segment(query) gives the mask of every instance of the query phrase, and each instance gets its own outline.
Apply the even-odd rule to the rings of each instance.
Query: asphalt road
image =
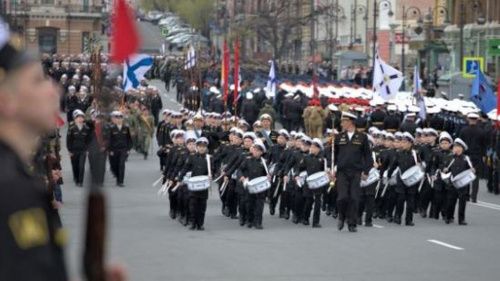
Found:
[[[168,199],[157,197],[158,187],[153,188],[152,183],[160,176],[158,159],[154,156],[146,160],[134,151],[126,165],[125,189],[116,187],[109,171],[106,176],[106,185],[108,209],[108,260],[125,264],[132,280],[154,281],[167,280],[189,281],[194,280],[259,280],[266,281],[289,280],[384,280],[448,280],[452,281],[471,280],[498,280],[500,244],[497,237],[500,232],[500,197],[488,194],[483,182],[478,200],[489,203],[467,204],[467,226],[445,225],[443,221],[415,218],[416,227],[399,226],[376,220],[373,228],[360,227],[357,234],[336,231],[335,220],[322,214],[321,222],[324,228],[318,229],[294,224],[269,215],[266,205],[263,231],[241,228],[236,221],[222,216],[220,212],[220,203],[216,190],[210,194],[204,232],[190,231],[168,217]],[[70,230],[70,242],[67,250],[68,262],[73,277],[80,272],[85,204],[85,188],[77,188],[71,181],[71,170],[67,152],[63,147],[63,164],[66,183],[63,190],[65,204],[62,213],[64,225]],[[163,94],[165,106],[172,109],[178,108],[173,93]]]

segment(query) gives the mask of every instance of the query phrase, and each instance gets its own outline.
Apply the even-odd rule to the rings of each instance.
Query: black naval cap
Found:
[[[4,79],[6,75],[26,65],[36,62],[37,58],[25,50],[21,47],[20,38],[16,35],[10,33],[8,25],[0,17],[0,83]]]

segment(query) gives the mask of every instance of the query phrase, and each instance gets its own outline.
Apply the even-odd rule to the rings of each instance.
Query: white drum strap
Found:
[[[456,159],[452,159],[452,160],[448,166],[447,166],[446,170],[450,170],[449,169],[453,164],[455,160]]]
[[[211,179],[212,175],[211,170],[210,155],[208,153],[206,156],[207,166],[208,171],[208,175]]]
[[[416,165],[418,165],[418,163],[419,163],[417,158],[416,151],[414,150],[412,150],[412,154]]]
[[[465,159],[470,167],[471,168],[473,168],[473,166],[471,162],[469,157],[467,156],[465,156]]]
[[[267,174],[268,176],[269,174],[269,173],[267,165],[264,159],[264,158],[261,157],[261,160],[265,170]]]

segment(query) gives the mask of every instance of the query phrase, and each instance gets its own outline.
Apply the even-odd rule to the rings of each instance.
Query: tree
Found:
[[[279,60],[287,49],[292,47],[292,35],[299,33],[298,30],[314,21],[330,7],[324,6],[303,13],[303,1],[298,0],[294,1],[288,0],[269,0],[262,4],[255,14],[245,15],[245,19],[237,22],[235,30],[246,28],[254,31],[258,38],[269,44],[271,47],[274,59]]]

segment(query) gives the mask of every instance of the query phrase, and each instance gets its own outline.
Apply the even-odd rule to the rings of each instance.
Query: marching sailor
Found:
[[[73,117],[74,121],[70,123],[67,134],[67,148],[70,155],[73,172],[73,177],[75,182],[77,186],[82,186],[83,182],[85,167],[86,158],[92,135],[91,129],[86,125],[84,121],[85,115],[81,110],[77,109],[73,111]]]
[[[129,127],[123,123],[123,113],[119,111],[115,111],[111,113],[113,125],[109,128],[109,144],[108,142],[109,159],[111,170],[117,181],[117,185],[120,187],[124,187],[125,163],[128,157],[129,152],[132,148],[133,144],[131,135]]]
[[[465,214],[466,202],[468,198],[468,187],[456,188],[452,185],[450,185],[447,195],[447,200],[446,223],[448,224],[452,222],[453,220],[454,213],[457,200],[458,198],[458,221],[459,225],[467,225],[467,222],[465,220]],[[468,149],[467,145],[461,138],[457,138],[454,140],[453,151],[453,155],[449,162],[449,168],[444,171],[447,172],[451,172],[451,176],[452,178],[465,171],[471,169],[475,173],[476,171],[470,158],[465,153]]]
[[[247,157],[240,166],[241,171],[241,175],[240,181],[245,183],[259,177],[267,176],[269,181],[271,177],[268,173],[265,161],[261,156],[267,151],[265,146],[261,141],[256,141],[250,150],[251,156]],[[262,224],[262,217],[265,199],[267,191],[254,194],[249,194],[247,211],[248,213],[248,227],[251,228],[252,226],[258,229],[263,229]]]
[[[431,168],[431,172],[432,184],[434,192],[432,202],[430,214],[430,218],[439,219],[439,213],[443,214],[443,218],[445,218],[446,204],[446,196],[447,190],[445,187],[446,182],[444,181],[448,179],[443,178],[441,172],[447,167],[445,166],[447,159],[451,158],[452,155],[451,146],[453,144],[453,140],[450,134],[445,131],[440,133],[439,142],[439,147],[434,149],[432,155]]]
[[[356,115],[348,112],[342,112],[341,123],[343,131],[335,140],[334,157],[334,162],[336,166],[337,205],[339,215],[337,229],[342,230],[347,219],[349,232],[356,232],[357,219],[357,215],[360,193],[360,182],[362,178],[366,179],[370,169],[373,165],[368,139],[366,134],[356,131],[355,125]]]
[[[209,176],[209,180],[211,180],[211,167],[213,167],[213,162],[211,157],[207,157],[208,149],[207,149],[209,142],[205,137],[200,137],[196,142],[196,153],[191,153],[187,159],[185,164],[182,170],[179,174],[179,178],[183,178],[189,171],[191,173],[191,177],[202,176]],[[204,230],[204,222],[208,196],[208,189],[197,191],[189,191],[189,211],[191,223],[190,230]]]
[[[422,163],[413,147],[414,138],[409,132],[404,132],[401,141],[401,150],[398,152],[391,165],[388,175],[392,175],[392,172],[397,168],[399,168],[398,181],[395,190],[397,194],[396,211],[394,221],[397,224],[401,224],[401,218],[404,210],[405,202],[406,204],[406,211],[405,224],[408,226],[414,226],[413,219],[413,213],[415,201],[415,196],[418,190],[418,183],[414,184],[410,186],[406,186],[401,177],[401,175],[411,168]]]
[[[290,137],[289,132],[285,129],[283,129],[278,132],[277,143],[272,146],[268,154],[268,158],[270,165],[270,171],[273,176],[272,187],[269,191],[270,205],[269,207],[271,215],[274,215],[277,202],[282,192],[281,187],[283,183],[281,177],[277,175],[284,163],[284,158],[282,158],[284,152],[288,141]],[[280,207],[280,216],[284,215],[283,214]]]

